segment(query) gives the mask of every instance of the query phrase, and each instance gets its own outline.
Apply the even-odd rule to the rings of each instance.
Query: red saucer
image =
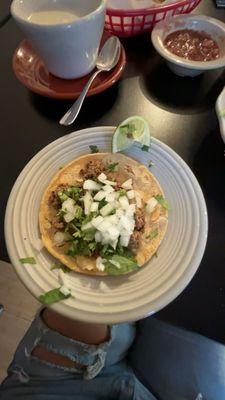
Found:
[[[83,89],[88,79],[94,73],[92,72],[84,77],[72,80],[67,80],[55,77],[47,70],[41,58],[40,58],[32,47],[29,41],[23,40],[17,48],[13,56],[13,69],[15,74],[21,83],[25,85],[29,89],[34,92],[47,97],[62,99],[73,99],[77,98]],[[120,77],[124,69],[126,62],[126,57],[124,48],[121,45],[121,55],[118,63],[114,69],[108,72],[103,72],[97,76],[89,90],[87,96],[90,96],[102,92],[115,83]],[[107,39],[112,35],[104,31],[101,46],[102,46]]]

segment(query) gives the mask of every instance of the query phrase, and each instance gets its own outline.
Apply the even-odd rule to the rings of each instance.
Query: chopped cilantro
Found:
[[[154,162],[153,163],[150,159],[148,166],[150,168],[155,165]]]
[[[108,164],[106,168],[108,172],[113,172],[118,164],[118,162],[116,162],[114,163]]]
[[[83,238],[85,241],[89,241],[90,242],[94,240],[95,236],[96,230],[95,228],[90,228],[92,229],[88,229],[83,232]]]
[[[71,297],[71,294],[65,295],[61,292],[60,293],[60,288],[55,288],[39,296],[39,300],[44,304],[45,304],[49,305],[60,301],[68,298]]]
[[[104,206],[108,204],[108,202],[104,199],[102,199],[99,203],[99,207],[98,208],[99,210],[104,207]]]
[[[126,195],[126,190],[122,188],[121,188],[116,192],[120,194],[119,195],[120,197]]]
[[[95,145],[89,145],[89,147],[91,151],[91,153],[98,153],[99,151],[98,147]]]
[[[158,229],[156,229],[151,232],[150,233],[150,234],[146,236],[147,239],[151,239],[151,240],[158,236]]]
[[[119,275],[123,273],[130,272],[139,268],[138,267],[137,261],[126,257],[115,254],[111,257],[105,262],[104,263],[105,267],[105,271],[110,275]],[[113,261],[118,264],[118,267],[114,265],[110,262],[110,260]]]
[[[142,151],[144,151],[148,152],[149,150],[149,146],[145,145],[144,144],[141,148]]]
[[[36,264],[36,261],[34,257],[28,257],[26,258],[20,258],[19,261],[23,264]]]
[[[161,195],[157,195],[153,197],[155,197],[155,198],[162,207],[168,210],[169,209],[169,205],[166,199]]]

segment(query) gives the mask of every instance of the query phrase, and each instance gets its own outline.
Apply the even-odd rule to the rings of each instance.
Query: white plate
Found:
[[[155,164],[152,171],[161,184],[170,205],[169,222],[167,233],[158,251],[158,258],[154,257],[148,264],[137,272],[122,277],[91,277],[72,272],[66,275],[71,281],[74,297],[53,305],[53,309],[68,317],[85,321],[100,323],[116,323],[139,319],[155,312],[165,306],[178,296],[187,285],[197,270],[204,252],[207,236],[207,213],[204,198],[200,187],[194,175],[182,159],[170,148],[158,140],[153,138],[150,153],[144,152],[135,146],[125,153],[148,166],[150,158]],[[97,127],[78,131],[54,141],[38,153],[27,165],[19,176],[11,192],[6,211],[5,228],[6,241],[9,255],[17,273],[22,281],[32,294],[37,297],[44,292],[59,286],[57,270],[51,271],[50,267],[54,260],[45,249],[37,250],[40,243],[40,236],[38,226],[38,215],[40,202],[44,189],[60,167],[82,154],[89,152],[89,144],[96,144],[101,151],[110,150],[113,127]],[[37,261],[37,265],[21,265],[19,258],[33,256]]]

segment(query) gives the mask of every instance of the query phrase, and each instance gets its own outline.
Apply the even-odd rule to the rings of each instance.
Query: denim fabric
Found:
[[[25,335],[18,347],[13,360],[8,369],[8,376],[1,386],[0,395],[1,400],[15,399],[20,398],[26,400],[46,400],[50,399],[63,400],[113,399],[120,400],[156,400],[140,382],[136,378],[132,370],[125,361],[127,351],[131,345],[135,336],[135,324],[127,324],[113,325],[110,329],[110,337],[108,341],[99,345],[90,345],[65,337],[58,333],[49,329],[38,315]],[[73,368],[55,365],[39,359],[31,355],[32,351],[38,344],[43,346],[52,351],[65,356],[74,361],[86,367],[82,369]]]

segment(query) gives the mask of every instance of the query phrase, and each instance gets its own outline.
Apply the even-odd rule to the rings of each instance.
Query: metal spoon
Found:
[[[80,110],[89,88],[96,76],[103,71],[110,71],[118,62],[120,55],[121,47],[120,42],[118,38],[114,36],[110,37],[105,43],[98,56],[96,64],[97,70],[88,81],[80,95],[72,106],[61,119],[59,123],[66,126],[72,124],[78,116]]]

